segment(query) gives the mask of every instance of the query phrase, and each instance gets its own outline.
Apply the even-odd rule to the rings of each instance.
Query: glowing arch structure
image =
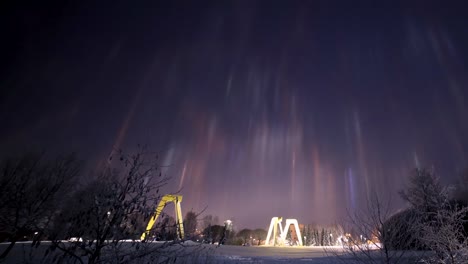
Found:
[[[280,232],[280,237],[282,236],[283,230],[281,223],[282,221],[282,217],[273,217],[271,220],[269,229],[265,243],[266,246],[270,245],[270,241],[272,234],[273,236],[273,246],[276,246],[278,229],[279,226]]]
[[[287,233],[287,230],[289,230],[291,224],[292,225],[294,226],[297,237],[299,243],[299,247],[303,245],[302,241],[302,237],[300,231],[297,219],[286,219],[286,223],[281,236],[282,241],[285,241]]]
[[[271,245],[275,246],[278,244],[277,242],[278,226],[279,228],[279,236],[283,242],[285,241],[290,225],[293,225],[298,239],[299,246],[303,246],[302,238],[297,219],[286,219],[285,227],[283,228],[281,224],[282,222],[282,217],[273,217],[271,220],[269,229],[265,243],[266,246],[271,246]],[[271,238],[273,238],[273,242],[271,243],[270,244]]]

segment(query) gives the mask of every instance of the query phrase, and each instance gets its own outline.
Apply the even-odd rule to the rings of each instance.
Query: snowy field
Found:
[[[163,263],[167,261],[171,263],[272,263],[364,263],[355,260],[352,256],[346,254],[339,248],[305,247],[267,247],[263,246],[257,247],[248,247],[223,245],[223,246],[197,244],[192,242],[187,242],[181,245],[176,245],[169,247],[155,255],[142,258],[137,261],[132,261],[129,263]],[[45,252],[51,242],[44,242],[37,248],[32,248],[30,242],[23,242],[16,245],[4,263],[51,263],[54,255],[50,254],[44,257]],[[161,243],[148,243],[144,244],[148,249],[161,247]],[[118,262],[109,257],[107,263],[113,263]],[[3,250],[8,244],[0,244],[0,250]],[[126,249],[120,249],[121,252]]]

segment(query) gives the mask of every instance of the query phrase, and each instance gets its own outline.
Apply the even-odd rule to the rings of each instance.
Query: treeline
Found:
[[[206,244],[245,245],[243,246],[258,245],[264,245],[267,234],[267,231],[263,229],[259,228],[253,230],[249,229],[242,229],[238,231],[227,224],[229,223],[220,224],[218,217],[210,215],[208,215],[201,217],[193,211],[188,211],[183,220],[186,239]],[[168,215],[164,215],[161,221],[156,224],[156,227],[151,234],[153,239],[161,241],[171,240],[176,238],[176,223],[174,218]]]
[[[323,227],[316,225],[306,225],[302,227],[301,233],[303,237],[303,242],[304,246],[336,246],[342,244],[342,237],[344,232],[342,227],[337,225],[333,226],[323,226]]]

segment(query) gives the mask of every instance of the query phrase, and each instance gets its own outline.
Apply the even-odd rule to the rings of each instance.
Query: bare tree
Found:
[[[217,216],[207,215],[203,217],[202,222],[202,228],[200,229],[204,230],[209,227],[214,225],[218,225],[219,223],[219,218]]]
[[[186,213],[183,224],[184,224],[184,229],[186,234],[188,238],[193,238],[195,235],[197,227],[197,215],[195,212],[191,211],[190,211]]]
[[[441,208],[435,212],[431,213],[430,221],[418,221],[419,228],[423,230],[421,238],[422,242],[430,249],[436,253],[433,257],[426,260],[427,262],[442,263],[468,263],[468,240],[467,235],[464,231],[464,225],[468,211],[468,207],[461,207],[457,205],[452,206],[448,204],[443,208]]]
[[[406,247],[403,244],[412,242],[405,236],[408,230],[404,230],[404,227],[408,226],[407,219],[401,219],[390,221],[393,215],[391,210],[390,201],[384,202],[377,194],[373,194],[367,201],[367,205],[365,209],[354,212],[349,212],[344,224],[345,230],[353,230],[352,233],[343,234],[343,237],[338,238],[343,246],[344,251],[356,261],[366,263],[399,263],[409,261],[405,255],[405,251],[395,249],[389,246],[388,241],[397,241],[399,247]],[[325,249],[330,253],[344,260],[341,252],[336,251],[329,249]]]
[[[1,165],[0,182],[0,230],[7,234],[10,245],[4,250],[0,256],[0,260],[6,257],[20,237],[27,236],[31,239],[39,240],[45,234],[57,211],[64,196],[69,192],[71,187],[75,181],[81,167],[81,163],[76,159],[74,155],[61,156],[53,160],[46,160],[42,155],[32,154],[18,158],[5,160]],[[30,236],[35,233],[35,237]]]
[[[122,249],[122,243],[124,239],[138,240],[145,227],[145,223],[153,213],[159,199],[159,189],[167,183],[168,178],[162,175],[158,163],[158,156],[148,152],[143,147],[138,153],[129,156],[119,153],[117,164],[113,167],[108,167],[93,181],[86,185],[75,194],[75,198],[69,206],[73,208],[65,218],[67,228],[54,240],[51,250],[58,250],[64,253],[60,259],[73,259],[82,263],[97,263],[108,257],[104,252],[115,252],[120,259],[125,259],[130,255],[136,256],[142,252],[134,250],[143,248],[139,243],[125,244],[126,250]],[[72,243],[63,242],[59,237],[80,237]]]

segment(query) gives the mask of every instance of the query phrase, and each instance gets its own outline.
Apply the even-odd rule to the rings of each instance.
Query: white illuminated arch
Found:
[[[289,230],[291,224],[294,225],[295,231],[298,239],[299,245],[300,246],[302,246],[303,245],[302,240],[302,238],[299,227],[298,222],[296,219],[286,219],[286,223],[282,233],[281,236],[282,241],[285,241],[287,233],[287,230]]]
[[[280,232],[279,236],[281,236],[283,232],[282,225],[281,226],[282,218],[283,217],[273,217],[271,220],[269,229],[265,243],[266,246],[272,245],[275,246],[276,246],[277,242],[277,235],[278,231],[277,229],[279,225]],[[271,245],[270,241],[271,235],[273,235],[273,242]]]
[[[291,224],[294,225],[295,230],[298,240],[300,246],[302,246],[303,245],[301,233],[299,228],[298,221],[295,219],[286,219],[285,227],[283,228],[281,224],[282,220],[282,217],[273,217],[271,220],[269,229],[265,243],[266,246],[275,246],[279,244],[277,240],[278,232],[278,225],[280,231],[279,235],[279,239],[280,237],[283,244],[286,238],[287,232],[289,229]],[[271,239],[273,235],[273,242],[270,241]]]

